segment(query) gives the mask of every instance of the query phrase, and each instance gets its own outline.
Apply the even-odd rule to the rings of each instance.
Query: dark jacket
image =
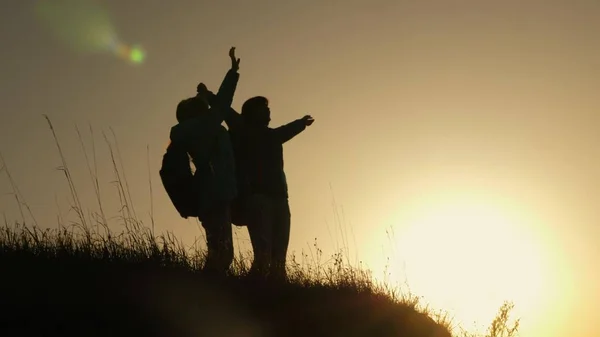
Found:
[[[230,127],[229,131],[234,150],[239,194],[243,197],[252,194],[264,194],[274,197],[288,198],[288,193],[287,181],[284,170],[283,144],[303,131],[306,127],[305,122],[300,119],[276,128],[250,126],[242,122],[238,117],[238,122]]]
[[[222,125],[223,120],[231,122],[232,114],[231,105],[239,77],[238,73],[234,70],[229,70],[224,79],[215,98],[211,100],[211,108],[205,113],[197,117],[181,122],[173,127],[170,134],[171,142],[183,144],[191,157],[196,169],[195,177],[199,187],[200,201],[202,206],[210,207],[217,202],[227,202],[233,200],[237,194],[237,183],[235,177],[235,160],[231,143],[228,132]],[[193,100],[199,98],[193,97],[187,100]]]

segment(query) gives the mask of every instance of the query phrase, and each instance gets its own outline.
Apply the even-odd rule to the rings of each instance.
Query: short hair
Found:
[[[245,101],[243,105],[242,106],[242,110],[241,114],[247,118],[251,118],[254,117],[255,112],[258,108],[268,106],[269,102],[267,98],[262,96],[255,96]]]

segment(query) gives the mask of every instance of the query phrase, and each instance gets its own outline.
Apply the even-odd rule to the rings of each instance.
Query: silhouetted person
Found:
[[[204,269],[210,272],[223,273],[228,270],[233,260],[233,250],[230,206],[237,193],[234,156],[228,132],[222,125],[223,120],[229,120],[228,115],[232,114],[230,108],[239,78],[239,59],[235,59],[234,48],[230,50],[232,67],[227,73],[216,96],[210,97],[205,85],[201,83],[197,86],[197,96],[183,100],[178,104],[176,116],[179,123],[172,128],[170,136],[172,142],[184,146],[189,154],[196,169],[194,176],[195,182],[198,187],[198,216],[206,233],[208,251]]]
[[[249,232],[254,253],[254,260],[250,273],[257,274],[269,273],[271,277],[280,278],[286,276],[285,266],[290,234],[290,227],[291,217],[288,199],[288,188],[284,170],[283,145],[315,122],[313,118],[309,115],[277,128],[270,128],[270,111],[268,99],[259,95],[247,100],[243,105],[241,114],[243,123],[232,125],[230,132],[235,154],[238,185],[238,193],[237,204],[243,211]]]

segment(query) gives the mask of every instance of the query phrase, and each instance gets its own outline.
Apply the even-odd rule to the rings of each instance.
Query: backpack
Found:
[[[188,147],[190,145],[183,142],[179,139],[172,139],[163,156],[160,174],[162,183],[168,195],[180,216],[186,219],[190,217],[197,217],[201,222],[204,218],[204,213],[209,210],[215,189],[214,183],[215,171],[214,165],[218,164],[218,154],[220,150],[217,134],[204,139],[201,146],[205,146],[208,151],[207,155],[204,159],[196,158],[194,162],[194,171],[191,166],[192,160]],[[214,130],[211,131],[212,127],[208,124],[204,130],[200,129],[200,133],[211,134]],[[181,127],[181,123],[176,127]]]
[[[189,217],[198,217],[199,196],[197,183],[190,165],[190,158],[187,151],[183,147],[171,142],[167,148],[162,160],[162,165],[159,173],[164,187],[168,195],[180,216],[186,219]]]
[[[215,203],[233,199],[236,193],[234,164],[230,161],[231,145],[226,129],[220,124],[215,124],[214,118],[209,115],[201,115],[177,124],[171,130],[171,141],[163,157],[160,174],[163,185],[173,204],[182,218],[194,217],[203,222],[205,213],[209,211]],[[181,101],[177,108],[177,113],[185,114],[187,110],[196,108],[193,99]],[[191,157],[193,157],[194,171],[190,167]]]
[[[199,213],[200,199],[198,181],[196,174],[198,170],[192,171],[191,164],[191,158],[186,145],[179,140],[175,140],[171,139],[162,160],[161,168],[159,172],[163,186],[180,216],[186,219],[189,217],[199,217]],[[198,101],[194,98],[183,99],[177,106],[176,115],[178,120],[188,118],[199,108]],[[182,127],[180,123],[171,129],[171,133],[175,127]]]

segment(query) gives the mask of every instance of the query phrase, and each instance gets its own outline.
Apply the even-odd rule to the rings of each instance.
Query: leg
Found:
[[[267,197],[263,195],[252,195],[248,203],[249,221],[248,226],[248,230],[254,254],[254,259],[252,264],[251,273],[265,274],[271,262],[272,238],[272,230],[273,210],[271,200]]]
[[[230,219],[230,211],[228,203],[223,203],[213,208],[208,212],[206,217],[202,224],[206,232],[208,251],[204,269],[213,273],[223,274],[227,272],[233,260],[233,254],[232,229]]]
[[[288,198],[274,199],[274,207],[273,238],[271,274],[276,278],[286,278],[286,259],[290,236],[291,220],[291,215]]]

